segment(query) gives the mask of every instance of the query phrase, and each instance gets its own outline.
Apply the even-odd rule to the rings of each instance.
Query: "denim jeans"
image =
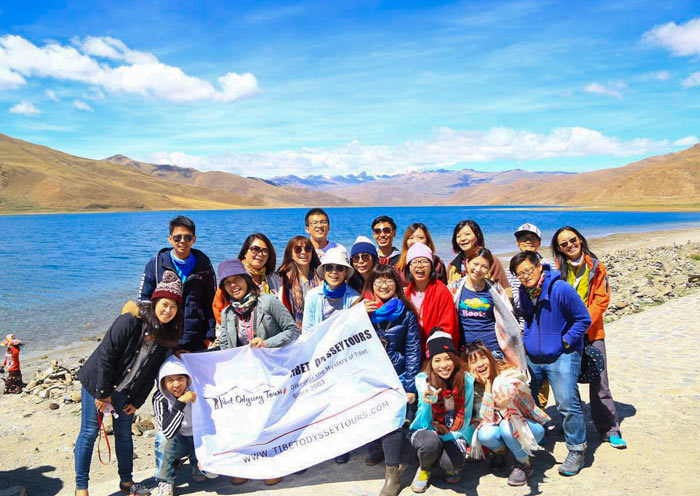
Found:
[[[176,460],[188,455],[191,466],[197,467],[197,459],[195,454],[193,437],[177,434],[168,440],[160,431],[158,431],[155,438],[155,448],[156,470],[153,477],[160,482],[174,483],[176,475],[173,463]]]
[[[563,417],[563,427],[567,448],[576,451],[585,451],[586,445],[586,430],[583,413],[578,390],[577,380],[580,372],[581,360],[581,352],[574,351],[567,353],[563,353],[552,363],[539,363],[528,357],[528,363],[531,373],[532,381],[531,388],[534,399],[538,403],[538,393],[544,378],[548,378],[555,400],[557,409]]]
[[[87,489],[88,485],[90,466],[95,442],[99,434],[99,428],[95,398],[82,386],[81,397],[81,427],[75,444],[74,455],[76,478],[76,489]],[[124,392],[113,391],[111,395],[112,404],[119,417],[113,420],[114,440],[114,449],[118,464],[118,471],[121,482],[131,482],[133,467],[133,445],[131,429],[134,415],[127,415],[122,411],[126,404],[126,396]]]
[[[503,420],[497,425],[490,424],[482,426],[478,431],[478,440],[485,446],[493,450],[499,450],[506,447],[510,450],[518,461],[525,462],[528,458],[527,454],[513,434],[512,427],[508,421]],[[531,431],[538,443],[544,436],[544,427],[538,423],[528,419],[526,419]]]

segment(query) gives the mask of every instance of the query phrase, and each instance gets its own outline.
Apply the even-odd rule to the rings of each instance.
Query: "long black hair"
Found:
[[[380,278],[391,279],[395,285],[395,295],[404,305],[407,310],[409,310],[418,316],[420,314],[415,307],[407,297],[403,289],[397,273],[393,267],[386,264],[375,266],[369,275],[362,289],[360,301],[364,299],[364,295],[368,292],[374,295],[373,287],[374,281]]]
[[[579,240],[582,248],[582,253],[587,255],[594,259],[599,258],[589,249],[587,241],[583,235],[578,230],[571,226],[565,226],[558,229],[554,234],[551,243],[551,248],[563,280],[567,280],[569,270],[568,259],[559,246],[558,239],[559,234],[564,231],[570,231],[574,233]]]
[[[308,237],[299,235],[291,238],[287,244],[284,253],[283,260],[277,272],[281,278],[285,286],[291,285],[291,282],[299,277],[297,266],[292,257],[295,246],[311,247],[311,256],[309,270],[309,279],[313,279],[316,270],[321,263],[317,253]]]
[[[161,324],[155,314],[154,308],[157,302],[160,298],[153,301],[143,301],[138,303],[138,316],[143,322],[142,327],[141,342],[148,335],[152,333],[157,343],[172,349],[176,349],[183,334],[184,320],[184,314],[181,303],[177,305],[177,312],[174,318],[165,325]]]
[[[452,241],[451,239],[453,250],[455,254],[461,254],[461,249],[457,241],[457,235],[465,226],[469,226],[472,231],[477,239],[476,244],[480,247],[484,247],[485,243],[483,233],[478,223],[473,220],[470,219],[461,221],[457,224],[453,230]]]

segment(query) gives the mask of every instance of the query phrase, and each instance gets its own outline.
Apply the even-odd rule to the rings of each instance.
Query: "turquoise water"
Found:
[[[168,221],[179,212],[122,213],[15,216],[0,216],[0,228],[4,236],[2,252],[5,261],[3,275],[0,279],[0,334],[15,333],[27,343],[27,352],[67,344],[105,330],[115,318],[126,299],[136,297],[144,264],[161,248],[167,245]],[[398,245],[407,224],[417,221],[425,222],[435,239],[438,254],[448,260],[452,257],[450,242],[453,227],[460,220],[472,218],[482,226],[488,247],[496,253],[515,250],[513,232],[523,222],[533,222],[541,228],[546,245],[557,227],[568,224],[578,227],[588,238],[623,232],[635,232],[700,226],[700,212],[614,212],[526,210],[509,208],[462,207],[383,207],[379,208],[327,208],[331,219],[330,238],[349,247],[357,235],[371,236],[370,221],[383,213],[392,216],[399,226]],[[270,209],[264,210],[208,211],[182,212],[192,218],[197,226],[197,241],[195,245],[210,257],[215,267],[224,259],[236,256],[245,237],[252,232],[263,232],[271,239],[277,251],[279,264],[287,240],[296,234],[304,234],[303,217],[307,209]]]

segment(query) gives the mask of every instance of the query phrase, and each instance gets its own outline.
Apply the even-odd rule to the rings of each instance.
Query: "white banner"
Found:
[[[285,348],[268,349],[245,346],[229,350],[205,353],[183,354],[182,358],[191,376],[197,400],[193,405],[193,433],[197,456],[204,470],[220,474],[255,479],[275,478],[290,474],[352,450],[399,428],[405,419],[406,394],[380,341],[373,329],[363,305],[341,312],[304,334]]]

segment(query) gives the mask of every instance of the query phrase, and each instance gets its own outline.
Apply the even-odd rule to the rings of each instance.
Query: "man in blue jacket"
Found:
[[[184,216],[178,216],[170,221],[168,241],[173,248],[164,248],[146,264],[142,278],[139,293],[139,301],[149,300],[152,293],[165,271],[174,271],[183,282],[183,304],[184,322],[183,335],[180,341],[181,347],[190,351],[200,351],[206,349],[205,339],[212,341],[215,339],[215,327],[216,323],[213,313],[212,304],[216,289],[216,276],[209,258],[202,252],[191,247],[196,241],[194,221]]]
[[[586,430],[577,382],[580,371],[583,346],[583,337],[591,323],[590,315],[585,305],[572,286],[560,279],[560,273],[541,263],[535,252],[525,251],[513,256],[509,269],[520,279],[520,307],[525,323],[523,338],[532,377],[531,389],[536,400],[543,379],[547,378],[554,393],[557,409],[563,417],[563,428],[567,447],[569,451],[567,458],[559,467],[559,474],[569,476],[576,475],[583,466],[586,443]]]

